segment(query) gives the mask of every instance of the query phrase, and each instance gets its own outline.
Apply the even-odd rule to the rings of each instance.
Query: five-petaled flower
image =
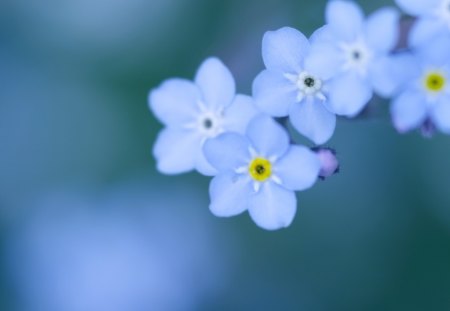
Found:
[[[321,64],[309,62],[310,46],[308,39],[298,30],[289,27],[285,27],[275,31],[270,31],[265,33],[262,44],[262,55],[266,69],[257,76],[253,84],[253,95],[257,106],[264,112],[274,117],[284,117],[289,115],[289,119],[296,130],[316,144],[322,144],[329,140],[334,132],[336,123],[336,115],[327,107],[326,80],[330,77],[318,75],[318,68]]]
[[[206,160],[202,151],[202,146],[206,140],[227,131],[244,133],[248,122],[258,113],[250,96],[235,95],[235,82],[229,70],[216,58],[208,58],[200,67],[195,78],[195,83],[188,80],[175,78],[166,81],[158,88],[150,92],[149,99],[149,105],[154,114],[166,127],[159,134],[153,150],[159,172],[167,174],[176,174],[186,172],[194,169],[205,175],[213,175],[217,172]]]
[[[312,186],[317,179],[321,168],[320,160],[317,155],[306,147],[289,144],[289,137],[284,128],[266,115],[261,115],[254,118],[250,123],[246,132],[246,136],[234,133],[225,133],[207,141],[203,148],[207,160],[218,170],[218,174],[212,179],[210,186],[210,194],[211,200],[210,209],[214,215],[225,217],[237,215],[247,210],[254,221],[259,226],[268,230],[274,230],[289,226],[295,216],[297,204],[295,191],[304,190]]]
[[[317,31],[311,38],[311,63],[318,64],[319,74],[333,78],[328,83],[329,93],[329,105],[336,114],[354,118],[366,106],[373,96],[374,91],[385,98],[393,93],[393,85],[386,79],[392,63],[389,54],[397,44],[399,33],[399,14],[395,9],[389,8],[380,9],[371,15],[365,20],[364,15],[360,7],[349,1],[333,0],[328,3],[326,10],[326,25]]]
[[[415,50],[413,54],[406,54],[401,58],[399,58],[397,71],[404,73],[402,81],[405,82],[400,87],[400,92],[393,100],[391,108],[391,112],[394,125],[399,132],[405,132],[424,125],[428,127],[431,125],[436,127],[444,133],[450,134],[450,43],[445,40],[434,40],[429,46],[425,46],[420,49]]]

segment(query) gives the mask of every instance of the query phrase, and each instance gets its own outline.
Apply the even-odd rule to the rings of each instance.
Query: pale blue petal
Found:
[[[436,105],[432,111],[431,112],[431,117],[433,122],[437,127],[438,129],[447,134],[450,134],[450,95],[446,94],[448,95],[443,96],[437,101]]]
[[[390,56],[382,57],[374,61],[369,68],[371,82],[376,93],[381,96],[386,98],[398,93],[405,85],[415,78],[419,76],[421,72],[420,63],[415,56],[409,53],[401,53]]]
[[[262,47],[262,55],[264,63],[267,69],[278,71],[285,73],[299,73],[302,71],[303,61],[309,50],[309,43],[307,38],[299,31],[293,28],[285,27],[278,30],[266,32],[263,38]]]
[[[289,137],[285,129],[278,123],[268,116],[261,114],[253,119],[250,123],[247,129],[247,134],[252,146],[259,155],[267,158],[274,157],[280,157],[286,152],[289,146]]]
[[[197,103],[201,98],[201,94],[197,86],[190,81],[176,78],[165,81],[157,88],[151,91],[149,95],[149,104],[150,108],[157,118],[163,123],[172,127],[176,127],[180,128],[184,127],[186,123],[189,123],[196,119],[198,112]]]
[[[336,116],[325,107],[321,101],[317,100],[305,100],[303,102],[293,105],[290,112],[290,120],[295,129],[300,133],[312,141],[317,145],[323,144],[331,138],[334,132],[336,124]]]
[[[416,16],[426,14],[436,8],[436,6],[439,2],[441,0],[395,0],[398,6],[408,14],[414,16]]]
[[[249,213],[254,222],[260,227],[267,230],[275,230],[287,227],[291,224],[295,216],[297,200],[294,192],[281,187],[273,182],[265,182],[262,186],[259,192],[253,195],[249,199],[249,203],[248,207]]]
[[[274,174],[280,178],[282,182],[282,186],[290,190],[299,191],[305,190],[311,187],[316,182],[321,168],[321,164],[317,154],[313,152],[309,149],[303,146],[292,145],[287,152],[275,165],[274,170]]]
[[[215,216],[224,217],[228,217],[237,215],[247,210],[248,204],[248,198],[253,192],[252,182],[248,176],[242,175],[236,175],[231,172],[227,172],[218,175],[213,178],[210,184],[209,192],[210,194],[211,202],[209,207],[211,211]]]
[[[195,165],[196,157],[201,145],[201,137],[196,132],[183,130],[166,128],[161,131],[158,136],[153,149],[153,153],[157,163],[157,168],[161,173],[168,174],[177,174],[187,172],[193,170]]]
[[[253,96],[257,107],[262,111],[274,117],[288,116],[289,106],[297,101],[297,95],[298,93],[296,85],[290,81],[280,73],[268,70],[264,70],[256,77],[253,83]]]
[[[203,146],[203,152],[209,163],[219,171],[234,170],[247,164],[250,159],[249,150],[250,144],[248,140],[245,136],[235,133],[224,133],[214,138],[208,139]]]
[[[435,39],[441,35],[444,31],[447,26],[438,19],[433,16],[429,16],[418,19],[413,26],[410,33],[409,42],[413,47],[418,47],[422,46],[426,44],[431,40]]]
[[[288,115],[289,107],[291,105],[297,101],[298,90],[295,84],[290,81],[280,73],[268,70],[264,70],[256,77],[253,83],[253,96],[257,107],[262,111],[274,117],[283,117]]]
[[[399,37],[399,31],[400,27],[399,20],[400,16],[399,12],[395,9],[386,7],[378,10],[373,13],[367,20],[365,27],[366,35],[367,42],[371,48],[375,49],[376,51],[386,53],[392,50],[396,45],[398,41]]]
[[[198,148],[196,157],[195,162],[195,169],[201,174],[205,176],[213,176],[217,175],[218,171],[216,168],[211,165],[211,164],[206,158],[203,152],[203,146],[200,146],[200,148]]]
[[[259,112],[255,105],[253,98],[249,96],[243,95],[237,95],[230,106],[225,110],[224,115],[224,122],[223,127],[228,131],[232,131],[244,134],[249,123]]]
[[[209,58],[203,62],[198,71],[195,78],[195,82],[200,88],[202,92],[204,100],[204,104],[209,108],[216,110],[227,107],[232,101],[235,95],[236,90],[234,78],[228,68],[217,58]]]
[[[364,20],[364,15],[360,7],[356,3],[349,1],[333,0],[328,3],[326,9],[326,21],[329,26],[331,31],[336,34],[339,38],[348,41],[354,41],[362,31]]]
[[[343,64],[342,57],[342,52],[337,47],[333,41],[323,41],[317,40],[311,44],[311,52],[305,60],[305,69],[310,73],[318,77],[323,80],[327,80],[337,75],[341,70]]]
[[[447,65],[450,61],[450,32],[446,35],[438,35],[434,40],[429,40],[427,44],[417,49],[417,54],[419,58],[429,66],[441,67]]]
[[[418,127],[424,122],[427,116],[427,111],[425,99],[423,95],[418,91],[413,91],[409,90],[404,92],[394,99],[391,108],[391,113],[393,122],[395,127],[398,131],[402,133]]]
[[[311,35],[309,40],[311,45],[323,42],[330,42],[336,41],[334,35],[330,30],[330,26],[328,25],[324,25],[313,32],[313,34]]]
[[[331,81],[329,85],[329,105],[336,114],[349,117],[353,117],[361,112],[361,111],[371,99],[373,95],[373,91],[369,82],[362,78],[355,72],[348,72],[339,76]]]

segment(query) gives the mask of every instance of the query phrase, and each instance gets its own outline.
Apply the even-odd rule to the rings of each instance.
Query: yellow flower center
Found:
[[[433,92],[439,92],[443,90],[446,85],[446,79],[444,75],[440,73],[436,72],[433,72],[426,75],[424,83],[427,90]]]
[[[253,179],[257,181],[262,182],[266,180],[271,176],[272,172],[272,164],[267,159],[261,158],[256,158],[250,163],[249,168],[249,173]]]

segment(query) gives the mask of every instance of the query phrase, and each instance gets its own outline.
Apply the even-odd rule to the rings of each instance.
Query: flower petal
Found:
[[[398,11],[393,8],[387,7],[378,10],[368,17],[365,27],[367,41],[370,46],[377,51],[380,52],[386,53],[392,50],[396,45],[398,41],[399,37],[399,21],[400,15]]]
[[[420,67],[416,57],[409,53],[399,53],[391,56],[382,57],[374,61],[369,68],[371,82],[374,89],[377,94],[385,98],[390,97],[397,93],[404,86],[420,74]]]
[[[198,148],[196,157],[195,162],[195,169],[201,174],[205,176],[215,176],[218,172],[218,170],[214,167],[211,164],[206,158],[203,152],[203,146],[199,147],[201,148]]]
[[[259,112],[255,105],[253,98],[249,96],[243,95],[237,95],[230,106],[225,110],[224,117],[224,121],[223,127],[228,131],[232,131],[244,134],[249,123]]]
[[[283,187],[284,187],[290,190],[299,191],[310,188],[316,181],[318,177],[321,168],[321,164],[317,154],[313,152],[309,149],[303,146],[294,146],[296,145],[290,147],[288,151],[276,164],[274,173],[281,179]]]
[[[264,112],[275,117],[282,117],[288,115],[289,106],[297,101],[297,87],[280,73],[268,70],[264,70],[256,77],[253,83],[253,94],[256,106]]]
[[[420,47],[422,46],[431,40],[435,39],[444,33],[445,35],[445,29],[447,26],[438,19],[433,16],[429,16],[418,19],[413,26],[410,33],[409,42],[413,47]]]
[[[443,67],[449,64],[450,58],[450,33],[446,36],[442,34],[433,39],[428,41],[428,44],[424,45],[417,49],[417,55],[421,60],[426,62],[428,66],[437,67]]]
[[[317,38],[311,45],[311,52],[305,60],[305,69],[310,73],[318,77],[323,80],[327,80],[333,77],[340,72],[342,67],[342,63],[341,50],[337,48],[334,41],[331,40],[327,41],[323,41]]]
[[[211,211],[215,216],[224,217],[228,217],[238,215],[246,210],[248,206],[248,198],[253,192],[252,184],[250,178],[244,175],[237,175],[229,171],[218,175],[213,178],[210,184],[209,192],[210,192],[211,203],[209,207]]]
[[[198,71],[195,78],[195,82],[200,88],[202,92],[204,100],[204,103],[207,107],[217,111],[230,105],[235,95],[236,89],[234,78],[228,68],[217,58],[209,58],[203,62]]]
[[[362,28],[364,20],[364,15],[360,7],[356,3],[349,1],[333,0],[328,3],[326,9],[326,19],[327,23],[330,27],[330,30],[335,33],[338,37],[347,41],[352,41],[356,39]]]
[[[190,81],[176,78],[165,81],[157,88],[152,90],[149,95],[149,107],[158,119],[165,124],[173,127],[182,128],[185,124],[190,122],[195,119],[198,114],[197,102],[201,99],[201,94],[197,86]]]
[[[274,157],[280,157],[286,152],[289,146],[289,137],[285,129],[279,124],[271,118],[262,114],[253,119],[248,126],[246,134],[249,139],[252,146],[259,155],[267,158]]]
[[[166,128],[161,131],[158,136],[153,149],[153,154],[157,161],[157,168],[161,173],[168,174],[177,174],[187,172],[194,169],[196,158],[201,142],[201,137],[196,132],[176,129]]]
[[[275,230],[287,227],[291,224],[295,215],[297,202],[295,194],[293,191],[287,190],[272,182],[265,182],[257,194],[252,195],[249,199],[249,203],[248,207],[250,216],[257,225],[266,230]]]
[[[447,94],[446,96],[443,96],[439,99],[434,108],[431,112],[431,116],[434,123],[437,127],[438,129],[447,134],[450,134],[450,95]]]
[[[395,0],[398,6],[408,14],[414,16],[416,16],[421,15],[425,13],[430,12],[434,9],[436,5],[440,0]]]
[[[317,100],[305,100],[303,102],[293,105],[290,112],[290,120],[295,129],[300,133],[318,145],[322,144],[330,139],[334,132],[336,121],[336,116],[325,107],[321,101]]]
[[[303,66],[303,60],[309,49],[309,43],[307,38],[299,31],[293,28],[288,27],[284,27],[274,31],[269,31],[264,34],[262,45],[262,55],[264,63],[267,69],[278,71],[285,73],[300,73]]]
[[[336,114],[351,117],[353,117],[358,114],[371,99],[373,95],[373,92],[369,83],[362,78],[355,72],[348,72],[341,75],[332,80],[329,85],[330,90],[329,95],[329,104],[331,108]]]
[[[250,143],[245,136],[235,133],[224,133],[214,138],[208,139],[203,146],[203,152],[209,163],[219,171],[234,170],[246,164],[250,160],[249,149]]]
[[[406,132],[417,127],[422,124],[425,120],[427,116],[427,110],[424,96],[420,92],[408,90],[402,93],[396,98],[393,101],[391,108],[391,113],[393,122],[396,129],[401,133]]]

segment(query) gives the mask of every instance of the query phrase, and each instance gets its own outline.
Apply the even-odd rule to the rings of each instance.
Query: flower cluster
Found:
[[[225,65],[216,58],[208,58],[200,67],[193,82],[185,79],[169,79],[150,92],[149,107],[165,127],[160,133],[153,149],[159,171],[166,174],[176,174],[195,170],[204,175],[213,177],[210,186],[210,211],[217,216],[228,217],[247,211],[258,226],[268,230],[273,230],[289,226],[294,218],[297,205],[295,192],[311,188],[318,178],[325,179],[338,171],[339,165],[334,150],[322,146],[329,141],[335,130],[337,117],[353,118],[359,115],[376,96],[392,100],[391,113],[394,127],[401,133],[420,128],[427,136],[438,130],[450,134],[450,6],[450,0],[395,0],[404,13],[403,19],[400,10],[393,7],[382,8],[366,17],[359,6],[354,2],[342,0],[330,0],[327,5],[325,15],[326,23],[308,38],[298,30],[288,27],[266,32],[262,41],[262,56],[265,67],[254,79],[251,96],[237,94],[234,78]],[[286,125],[288,121],[296,131],[312,142],[311,148],[294,144]]]

